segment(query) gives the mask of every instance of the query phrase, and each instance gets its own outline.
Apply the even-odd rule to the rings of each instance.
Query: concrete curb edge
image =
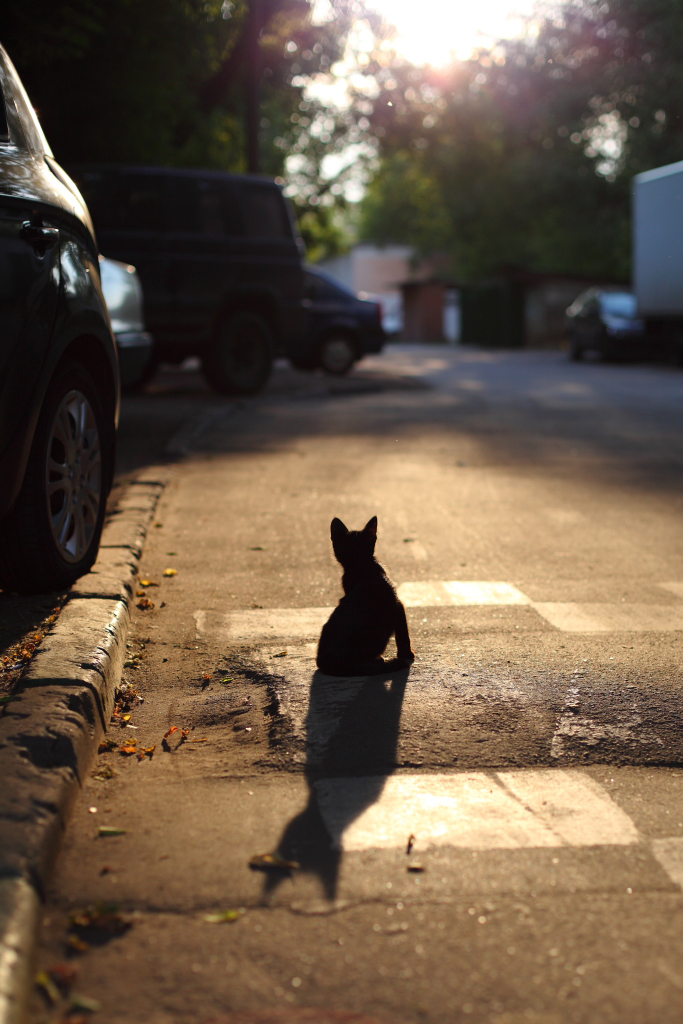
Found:
[[[0,716],[0,778],[4,782],[0,794],[0,1024],[23,1024],[30,988],[42,900],[73,805],[109,721],[124,660],[135,581],[147,531],[170,475],[168,468],[145,470],[126,487],[103,531],[99,555],[93,570],[71,588],[67,602],[21,680],[15,696]]]

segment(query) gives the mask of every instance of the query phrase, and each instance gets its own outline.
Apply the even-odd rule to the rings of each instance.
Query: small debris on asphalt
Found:
[[[145,610],[150,610],[154,609],[155,605],[148,597],[143,597],[137,602],[136,606],[138,609]]]
[[[298,862],[286,859],[277,854],[266,853],[252,856],[249,861],[249,867],[255,870],[276,870],[281,871],[300,870],[301,866]]]
[[[414,845],[416,841],[415,835],[411,833],[408,838],[406,852],[407,855],[410,855]]]
[[[246,913],[245,908],[240,908],[238,909],[229,909],[214,913],[211,913],[203,915],[203,920],[208,923],[233,923]]]
[[[92,778],[99,781],[107,781],[117,776],[118,773],[108,765],[104,765],[91,773]]]
[[[41,991],[51,1005],[55,1005],[60,1000],[60,993],[57,987],[46,971],[39,971],[35,978],[35,984]]]
[[[407,867],[407,871],[410,873],[421,873],[425,871],[424,865],[418,862],[411,862]]]
[[[163,570],[162,576],[167,577],[172,577],[177,575],[177,570],[173,568],[167,568]]]
[[[148,579],[141,579],[139,584],[143,587],[157,587],[160,585],[156,582]]]
[[[97,831],[98,837],[107,837],[118,836],[126,834],[129,830],[113,826],[99,826]]]
[[[100,1004],[98,1001],[86,996],[75,994],[71,996],[69,1003],[70,1010],[79,1010],[84,1011],[87,1013],[96,1013],[100,1008]]]

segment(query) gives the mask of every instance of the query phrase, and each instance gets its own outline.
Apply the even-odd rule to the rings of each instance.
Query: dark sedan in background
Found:
[[[380,304],[360,299],[324,271],[306,266],[304,273],[304,307],[307,313],[304,332],[295,344],[290,344],[289,359],[296,368],[313,369],[319,367],[331,374],[344,374],[366,354],[380,352],[385,339]]]
[[[588,352],[595,352],[602,360],[616,360],[646,354],[647,340],[644,323],[637,315],[636,296],[624,291],[609,291],[591,288],[582,293],[567,310],[570,359],[579,360]]]

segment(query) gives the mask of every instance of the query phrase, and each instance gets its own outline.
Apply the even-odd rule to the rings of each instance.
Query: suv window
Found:
[[[146,174],[87,171],[82,174],[81,189],[98,231],[118,230],[123,231],[165,231],[166,177]]]
[[[317,274],[306,272],[305,277],[305,283],[306,293],[309,298],[320,300],[332,300],[348,302],[349,299],[355,298],[352,293],[341,286]]]
[[[170,230],[216,237],[244,235],[243,227],[239,207],[239,201],[232,182],[218,179],[191,177],[170,177],[168,181],[169,192]]]
[[[242,184],[242,191],[245,231],[247,235],[253,237],[286,238],[291,237],[291,230],[283,200],[278,189],[265,185],[249,184]]]

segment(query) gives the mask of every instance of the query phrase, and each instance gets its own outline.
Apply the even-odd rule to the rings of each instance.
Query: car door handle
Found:
[[[52,247],[58,243],[60,234],[58,229],[46,227],[32,223],[28,221],[23,223],[20,232],[20,237],[28,244],[38,250],[46,251],[45,250]]]

